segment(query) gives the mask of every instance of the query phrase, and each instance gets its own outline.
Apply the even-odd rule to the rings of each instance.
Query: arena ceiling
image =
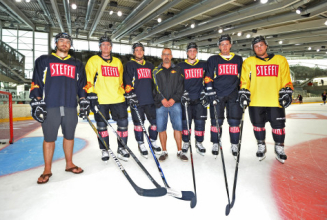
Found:
[[[1,27],[6,28],[46,31],[54,34],[60,32],[69,32],[74,38],[83,39],[97,39],[105,33],[115,41],[127,43],[141,42],[150,46],[165,46],[182,49],[190,42],[197,42],[201,51],[214,53],[218,51],[217,42],[220,32],[232,35],[233,43],[232,50],[240,55],[247,56],[251,54],[251,39],[256,36],[263,35],[267,38],[270,52],[278,53],[291,58],[327,58],[327,0],[269,0],[264,4],[259,0],[114,0],[12,0],[1,0],[0,7]],[[77,8],[73,9],[71,4],[76,4]]]

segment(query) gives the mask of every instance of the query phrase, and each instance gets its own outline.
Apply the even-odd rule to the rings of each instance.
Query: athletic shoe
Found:
[[[177,152],[177,157],[181,159],[183,161],[188,161],[188,159],[184,152],[180,151]]]
[[[159,157],[159,161],[165,161],[168,157],[168,152],[166,151],[162,151]]]

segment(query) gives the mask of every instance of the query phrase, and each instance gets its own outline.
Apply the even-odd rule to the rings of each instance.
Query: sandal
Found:
[[[43,180],[47,177],[49,178],[44,182],[37,181],[37,184],[43,184],[47,183],[52,175],[52,173],[48,174],[43,174],[40,176],[42,179]]]
[[[77,171],[79,167],[77,166],[64,170],[67,172],[73,172],[71,173],[78,174],[83,173],[84,170],[82,170],[78,172],[76,172],[72,171],[76,169]]]

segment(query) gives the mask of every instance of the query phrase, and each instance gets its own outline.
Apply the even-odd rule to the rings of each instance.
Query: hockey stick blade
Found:
[[[168,188],[166,188],[167,190],[167,195],[174,197],[181,200],[191,201],[195,195],[194,194],[192,191],[181,191],[166,187]]]

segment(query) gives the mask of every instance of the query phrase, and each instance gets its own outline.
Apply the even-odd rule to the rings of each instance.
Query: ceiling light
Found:
[[[122,12],[120,11],[118,11],[117,14],[118,16],[122,16]]]
[[[248,34],[247,33],[246,38],[250,38],[251,36],[252,35]]]
[[[313,48],[309,47],[308,46],[308,50],[311,50]]]
[[[161,23],[162,21],[162,19],[160,17],[157,19],[158,23]]]
[[[302,7],[298,7],[296,10],[297,15],[298,14],[302,14],[300,13],[304,10],[303,9]]]
[[[26,3],[29,3],[31,1],[29,0],[25,0]]]
[[[14,25],[12,21],[9,27],[11,28],[14,28]]]
[[[113,13],[112,9],[109,13],[111,16]]]
[[[71,6],[73,10],[74,8],[74,10],[77,9],[77,6],[74,2]]]
[[[280,39],[279,44],[283,44],[283,41],[281,40]]]
[[[191,28],[194,28],[195,26],[195,24],[193,22],[191,25]]]
[[[267,3],[269,1],[267,0],[261,0],[260,2],[263,4]]]
[[[217,31],[220,33],[224,32],[223,31],[223,29],[221,28]]]
[[[21,0],[16,0],[16,2],[21,2]]]
[[[318,52],[320,52],[320,49],[315,50]]]
[[[327,25],[327,21],[326,20],[324,24]]]
[[[238,32],[237,35],[238,36],[242,36],[242,32]]]

